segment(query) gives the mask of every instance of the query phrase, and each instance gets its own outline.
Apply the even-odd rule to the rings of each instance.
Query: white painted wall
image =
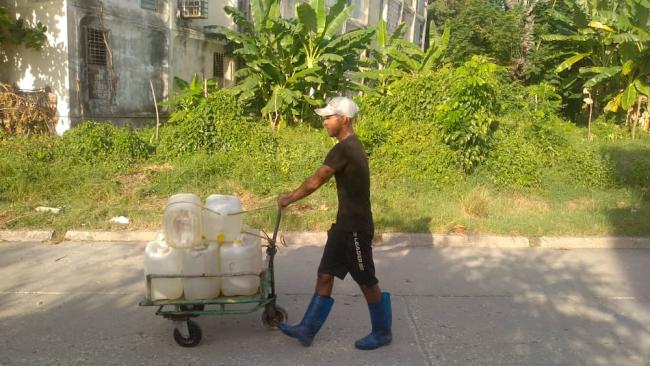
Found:
[[[68,56],[68,18],[66,0],[13,0],[0,0],[0,4],[6,6],[10,14],[15,13],[17,18],[22,18],[34,25],[39,21],[47,27],[47,43],[42,50],[38,51],[19,46],[10,46],[0,50],[0,59],[2,63],[0,70],[0,80],[11,83],[17,83],[20,89],[36,89],[50,87],[57,98],[57,107],[59,120],[56,127],[57,132],[61,133],[70,127],[69,71]]]

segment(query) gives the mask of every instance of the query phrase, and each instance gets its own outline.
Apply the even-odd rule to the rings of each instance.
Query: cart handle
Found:
[[[279,229],[279,227],[281,222],[282,214],[282,208],[278,206],[276,220],[273,235],[271,240],[269,244],[275,247],[276,245],[277,236]]]

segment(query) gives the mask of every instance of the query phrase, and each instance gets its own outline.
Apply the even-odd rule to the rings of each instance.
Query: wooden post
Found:
[[[639,123],[641,116],[640,112],[641,110],[642,97],[640,95],[638,98],[637,109],[636,118],[637,119],[632,121],[633,125],[632,132],[632,140],[635,140],[636,136],[636,128]]]
[[[159,115],[156,98],[154,89],[152,81],[150,79],[150,84],[152,95],[153,100],[155,108],[156,114],[156,141],[158,141],[159,135],[159,128],[160,124],[159,119]]]
[[[593,102],[590,91],[588,94],[590,102],[589,105],[589,111],[588,130],[588,141],[592,141],[591,126],[592,122]]]
[[[648,115],[647,119],[645,121],[645,132],[650,132],[650,96],[646,96],[648,97],[645,97],[645,111]]]

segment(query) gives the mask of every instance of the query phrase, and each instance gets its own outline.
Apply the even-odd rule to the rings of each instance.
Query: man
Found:
[[[315,292],[301,322],[294,326],[283,323],[278,328],[285,334],[299,340],[302,345],[309,346],[325,321],[335,301],[331,297],[335,276],[343,280],[348,272],[361,288],[369,307],[372,329],[370,334],[354,343],[356,348],[363,349],[374,349],[390,343],[392,339],[391,326],[392,318],[390,294],[380,290],[375,273],[371,247],[374,230],[370,200],[370,178],[367,158],[362,144],[354,133],[352,123],[358,112],[358,108],[354,101],[345,97],[337,97],[330,100],[325,108],[316,109],[316,113],[324,118],[324,125],[330,137],[336,137],[338,142],[329,152],[322,166],[298,188],[292,192],[281,194],[278,198],[278,205],[282,208],[311,194],[335,175],[338,199],[338,211],[336,221],[328,232],[328,237],[318,270]]]

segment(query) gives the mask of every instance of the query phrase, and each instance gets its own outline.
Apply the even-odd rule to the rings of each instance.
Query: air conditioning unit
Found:
[[[208,16],[208,0],[178,0],[178,7],[181,18],[188,19],[206,19]]]

